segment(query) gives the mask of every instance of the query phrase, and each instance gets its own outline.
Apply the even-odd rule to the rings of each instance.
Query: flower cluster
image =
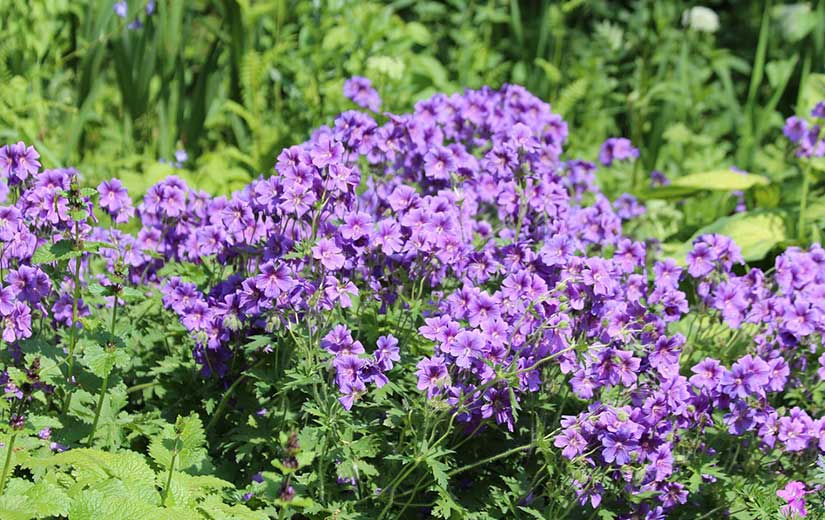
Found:
[[[418,391],[472,436],[489,429],[518,430],[518,411],[556,382],[565,388],[560,427],[552,442],[576,472],[570,488],[580,502],[597,508],[605,499],[618,500],[632,518],[661,518],[690,499],[681,462],[691,453],[715,454],[701,434],[713,427],[758,439],[759,447],[799,457],[825,450],[825,423],[816,410],[783,406],[782,392],[825,375],[825,354],[819,354],[825,325],[825,250],[817,245],[807,250],[792,248],[777,258],[772,272],[744,268],[741,252],[731,238],[708,234],[697,239],[683,266],[671,259],[660,259],[642,242],[622,234],[622,223],[645,212],[634,196],[624,195],[612,203],[599,189],[593,162],[561,159],[568,125],[546,105],[517,85],[498,90],[484,89],[420,101],[411,114],[378,116],[350,110],[278,156],[273,176],[258,179],[232,195],[213,197],[172,176],[150,188],[137,208],[117,178],[98,186],[100,217],[122,225],[137,216],[140,228],[135,235],[98,224],[89,193],[78,189],[74,170],[40,170],[36,151],[20,143],[0,149],[0,168],[13,203],[0,209],[3,339],[12,345],[31,335],[32,315],[74,328],[89,310],[74,289],[92,279],[88,254],[79,252],[68,259],[68,275],[56,285],[30,260],[39,245],[104,241],[99,254],[111,272],[123,268],[127,282],[160,287],[163,302],[192,336],[194,357],[206,377],[226,378],[233,366],[248,366],[246,339],[306,327],[309,337],[322,338],[309,352],[328,361],[327,380],[337,386],[340,404],[349,412],[403,367],[414,366]],[[409,311],[411,302],[423,302],[427,309],[416,324],[415,353],[408,351],[405,336],[381,335],[368,353],[354,324],[340,321],[356,303],[374,305],[380,314]],[[716,358],[692,359],[686,354],[699,341],[693,332],[696,319],[710,321],[729,337],[729,348]],[[598,160],[605,166],[639,156],[629,140],[612,137],[603,146]],[[358,104],[377,112],[381,101],[366,79],[352,78],[345,93]],[[201,265],[215,275],[198,285],[182,276],[162,276],[164,267],[181,262]],[[295,494],[287,480],[281,489],[286,498]],[[107,286],[107,274],[93,277]]]
[[[825,137],[821,132],[821,126],[818,124],[811,124],[804,119],[795,116],[791,116],[786,120],[783,132],[790,142],[796,145],[796,155],[799,157],[804,157],[808,158],[825,156]],[[811,111],[811,117],[818,120],[825,119],[825,100],[817,104]]]
[[[322,339],[321,344],[326,351],[334,355],[333,364],[336,382],[342,395],[339,400],[346,410],[350,410],[358,397],[366,392],[366,383],[371,383],[379,388],[388,382],[386,373],[393,368],[394,363],[400,360],[398,341],[393,335],[381,336],[372,355],[367,360],[363,356],[365,350],[361,342],[353,339],[350,331],[344,325],[337,325]]]
[[[468,432],[479,432],[493,424],[514,431],[515,412],[526,394],[543,390],[548,362],[568,376],[573,397],[589,404],[580,414],[565,417],[555,444],[584,472],[578,488],[581,502],[598,503],[609,483],[590,479],[595,467],[624,483],[623,493],[650,493],[653,499],[630,508],[652,518],[686,502],[689,492],[679,481],[679,451],[712,450],[688,434],[714,426],[714,411],[724,412],[724,424],[733,435],[756,431],[768,450],[777,439],[788,453],[815,448],[824,423],[798,408],[782,414],[769,405],[769,396],[787,385],[791,369],[802,369],[800,339],[818,331],[820,310],[811,302],[820,282],[788,291],[787,268],[778,268],[773,278],[755,270],[739,276],[732,272],[743,261],[735,243],[723,236],[702,236],[688,256],[687,270],[670,260],[654,261],[644,244],[622,236],[621,223],[644,211],[629,194],[611,204],[598,189],[592,162],[560,159],[567,132],[566,124],[545,105],[517,86],[498,91],[484,90],[422,100],[411,115],[388,115],[383,125],[363,113],[347,111],[305,143],[282,151],[276,164],[276,176],[256,181],[233,197],[209,199],[170,179],[152,189],[140,209],[144,230],[154,227],[161,255],[195,261],[212,255],[236,268],[234,274],[201,295],[194,286],[173,279],[165,286],[165,303],[177,311],[197,342],[196,355],[207,373],[222,374],[233,355],[230,339],[293,324],[313,313],[352,306],[352,298],[377,300],[385,310],[397,303],[398,287],[427,286],[433,310],[418,331],[432,345],[432,354],[417,362],[417,386],[431,399],[445,401]],[[388,336],[381,339],[371,355],[343,324],[323,336],[344,407],[349,410],[367,393],[367,384],[384,385],[398,355],[397,339]],[[691,376],[680,374],[686,337],[670,329],[687,318],[691,286],[699,300],[733,331],[745,327],[760,346],[726,368],[720,360],[706,359],[693,367]],[[625,139],[611,139],[602,147],[602,165],[635,158],[639,152]],[[787,252],[777,262],[804,255],[809,277],[823,277],[817,249]],[[348,94],[363,106],[368,86],[348,83]]]

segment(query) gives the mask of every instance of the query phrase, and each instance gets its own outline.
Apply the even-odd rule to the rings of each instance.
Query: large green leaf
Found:
[[[663,199],[684,197],[697,191],[743,191],[758,186],[766,186],[770,184],[769,179],[760,175],[745,173],[740,173],[727,169],[715,170],[687,175],[676,179],[668,186],[643,190],[639,195],[642,199]]]
[[[754,186],[769,184],[769,180],[763,176],[746,173],[740,173],[727,169],[722,169],[705,172],[692,174],[676,179],[672,182],[672,186],[692,188],[700,190],[723,191],[746,190]]]
[[[825,74],[818,73],[814,73],[808,75],[804,83],[800,88],[799,101],[797,108],[802,116],[808,116],[810,111],[819,102],[825,99]]]
[[[743,258],[747,261],[753,261],[760,260],[766,256],[769,251],[787,239],[786,214],[780,211],[759,211],[741,213],[719,219],[713,223],[698,230],[688,242],[664,244],[664,252],[684,266],[686,254],[692,249],[693,241],[701,235],[710,234],[719,234],[731,237],[741,249]]]

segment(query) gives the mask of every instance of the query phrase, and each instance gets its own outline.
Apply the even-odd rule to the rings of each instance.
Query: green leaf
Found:
[[[765,176],[745,173],[739,173],[729,170],[721,169],[711,171],[687,175],[674,180],[671,185],[657,188],[647,188],[640,191],[637,195],[643,199],[662,199],[683,198],[697,191],[744,191],[757,186],[766,186],[771,183]]]
[[[819,73],[813,73],[808,75],[807,79],[800,89],[799,102],[797,109],[806,117],[816,104],[825,98],[825,74]]]
[[[109,375],[114,367],[124,368],[128,366],[130,358],[123,348],[115,348],[111,350],[105,349],[97,344],[92,344],[85,347],[82,362],[92,373],[101,379]]]
[[[763,176],[746,173],[738,173],[728,169],[717,170],[693,174],[675,179],[672,183],[673,186],[691,188],[699,190],[722,191],[746,190],[754,186],[761,185],[769,185],[769,180]]]
[[[325,35],[321,47],[324,50],[333,50],[350,46],[356,40],[356,35],[352,28],[346,25],[340,25],[330,29]]]
[[[149,448],[150,455],[155,462],[164,469],[168,469],[174,461],[175,469],[182,470],[201,463],[206,457],[205,442],[205,433],[200,418],[195,414],[185,417],[179,416],[174,426],[167,424],[159,435],[155,436],[151,442]]]
[[[533,508],[523,506],[519,506],[518,509],[525,513],[529,516],[538,520],[545,520],[546,517],[539,511]]]
[[[33,513],[29,507],[27,497],[19,495],[11,495],[8,493],[0,497],[0,518],[7,520],[28,520],[35,517]]]
[[[446,489],[448,485],[449,479],[447,472],[449,470],[449,466],[433,457],[427,457],[426,462],[437,484],[442,488]]]
[[[28,498],[28,502],[27,507],[35,512],[38,517],[61,516],[67,516],[70,503],[69,496],[58,486],[45,480],[41,480],[37,482],[25,493]]]
[[[142,298],[146,296],[144,292],[131,287],[125,286],[121,288],[121,295],[132,298]]]
[[[190,416],[178,418],[175,428],[180,433],[181,447],[178,457],[179,462],[178,469],[184,469],[199,463],[204,459],[206,452],[204,448],[206,441],[205,432],[201,421],[197,414],[192,413]]]
[[[692,248],[693,241],[701,235],[714,233],[724,235],[733,239],[741,249],[743,258],[747,261],[754,261],[763,259],[771,249],[788,239],[785,221],[786,213],[776,210],[739,213],[729,217],[722,218],[696,232],[691,239],[684,243],[678,244],[665,244],[664,249],[666,254],[682,265],[685,265],[685,257]]]
[[[44,244],[36,249],[30,262],[34,265],[62,260],[65,260],[82,255],[82,251],[75,249],[73,241],[64,239],[52,244]]]

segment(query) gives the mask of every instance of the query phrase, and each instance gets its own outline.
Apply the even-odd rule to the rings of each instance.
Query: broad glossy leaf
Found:
[[[711,224],[698,230],[691,239],[683,243],[664,245],[665,253],[684,266],[686,254],[692,249],[693,241],[702,235],[715,233],[731,237],[741,249],[743,258],[747,261],[753,261],[760,260],[766,256],[769,251],[787,239],[786,214],[780,211],[765,211],[761,212],[748,212],[722,218]]]

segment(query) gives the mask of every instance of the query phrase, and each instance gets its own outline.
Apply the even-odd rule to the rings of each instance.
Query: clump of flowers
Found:
[[[282,425],[316,431],[307,417],[324,425],[322,457],[312,478],[339,482],[338,496],[377,502],[387,512],[398,506],[399,487],[414,473],[419,481],[408,492],[461,502],[463,487],[451,478],[507,456],[520,456],[519,467],[538,474],[519,499],[523,507],[555,499],[538,483],[542,465],[555,464],[561,488],[573,505],[622,511],[618,518],[663,518],[687,509],[696,496],[713,495],[714,471],[727,455],[716,447],[731,442],[792,467],[825,451],[825,425],[819,405],[788,397],[823,379],[825,319],[825,249],[817,245],[784,251],[769,271],[746,267],[739,247],[729,237],[713,234],[697,237],[683,264],[660,256],[644,242],[622,234],[622,223],[640,216],[645,208],[629,193],[612,202],[600,191],[594,162],[563,158],[568,126],[547,105],[516,85],[420,100],[411,114],[369,114],[351,110],[279,154],[273,173],[228,196],[211,196],[172,176],[151,187],[136,207],[119,179],[102,182],[96,191],[80,191],[74,170],[40,170],[36,151],[20,143],[0,149],[0,170],[13,191],[11,205],[0,209],[3,339],[11,350],[33,334],[33,319],[68,328],[72,354],[77,333],[91,309],[79,293],[94,278],[108,293],[114,324],[122,285],[160,290],[162,304],[185,329],[202,376],[222,382],[229,390],[211,420],[217,423],[237,387],[264,365],[296,402],[283,405]],[[289,435],[276,485],[279,504],[299,502],[307,484],[297,436]],[[68,241],[78,248],[65,258],[67,273],[55,280],[40,269],[34,252]],[[362,419],[372,429],[393,434],[334,440],[333,420],[341,414]],[[610,138],[597,158],[604,167],[638,158],[639,153],[626,138]],[[365,78],[352,78],[344,92],[359,106],[378,112],[381,99]],[[788,502],[784,513],[805,516],[804,485],[794,481],[776,494]],[[382,451],[396,478],[366,493],[362,486],[379,472],[363,460],[377,458]],[[529,443],[483,459],[475,455],[486,444],[523,438]],[[403,430],[397,445],[394,431],[415,412],[422,420],[421,432]],[[790,121],[785,133],[803,143],[810,130]],[[109,271],[96,273],[87,242],[103,244],[95,257]],[[481,459],[446,471],[441,465],[464,458]],[[181,266],[208,274],[191,280]],[[267,417],[267,408],[257,402],[255,417]],[[707,343],[710,328],[723,344]],[[117,228],[134,221],[136,234]],[[7,394],[19,395],[6,378]],[[408,444],[416,454],[405,459]]]

